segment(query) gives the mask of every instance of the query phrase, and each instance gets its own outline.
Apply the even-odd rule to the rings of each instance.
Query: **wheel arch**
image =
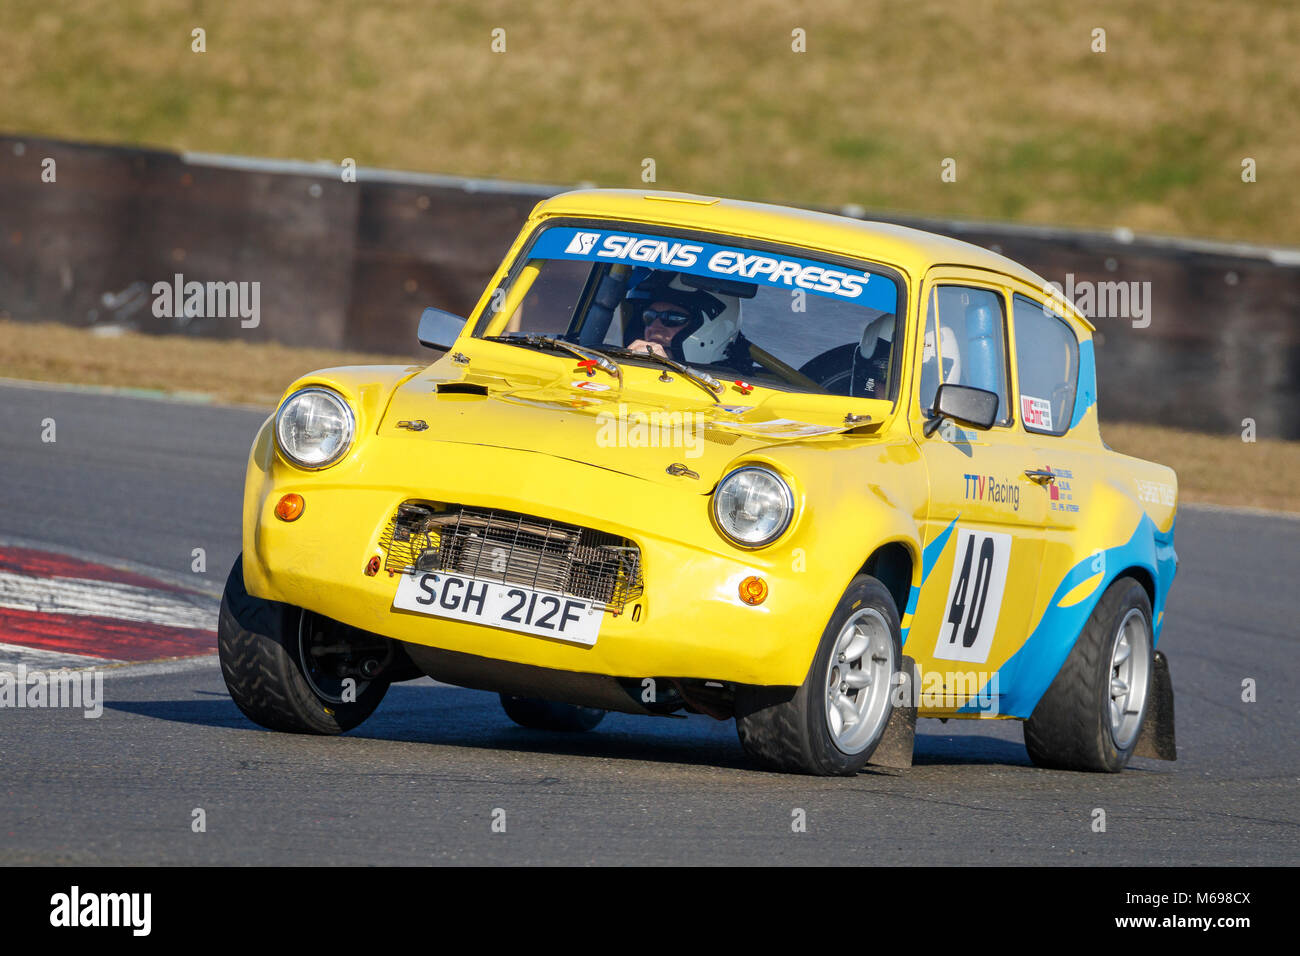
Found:
[[[1106,584],[1106,588],[1121,578],[1128,577],[1135,579],[1144,589],[1153,608],[1155,607],[1157,594],[1154,571],[1149,567],[1135,564],[1124,568],[1115,573]]]
[[[797,492],[808,504],[803,518],[773,556],[783,563],[798,550],[818,555],[818,574],[814,602],[820,619],[828,619],[841,595],[856,576],[866,573],[881,580],[896,604],[904,640],[921,582],[922,552],[922,528],[917,516],[924,514],[929,492],[928,476],[911,437],[903,435],[859,444],[792,444],[745,455],[727,467],[754,462],[797,477]],[[809,639],[807,659],[811,664],[817,640]]]
[[[858,573],[870,575],[880,581],[890,593],[894,600],[901,619],[908,609],[914,573],[917,564],[914,543],[901,539],[894,539],[878,545],[861,565]]]

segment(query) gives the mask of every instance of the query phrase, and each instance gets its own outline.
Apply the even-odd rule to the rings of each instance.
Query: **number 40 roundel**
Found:
[[[987,660],[997,625],[1008,569],[1012,539],[1010,534],[958,529],[952,577],[934,654],[934,658],[981,663]]]

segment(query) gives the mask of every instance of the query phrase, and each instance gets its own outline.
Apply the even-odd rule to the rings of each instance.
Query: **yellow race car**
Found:
[[[1029,756],[1041,766],[1118,772],[1133,753],[1173,759],[1173,696],[1166,662],[1155,649],[1175,566],[1176,475],[1168,468],[1112,452],[1099,437],[1092,325],[1038,275],[989,250],[917,230],[774,206],[670,193],[586,189],[539,203],[467,320],[429,308],[420,319],[419,341],[446,353],[429,366],[348,367],[317,371],[294,382],[253,443],[246,476],[242,555],[229,576],[218,628],[221,663],[231,697],[252,721],[282,731],[336,734],[370,716],[392,682],[419,676],[500,693],[507,715],[527,727],[584,731],[611,711],[663,716],[686,710],[735,721],[745,751],[770,769],[848,775],[867,764],[910,765],[915,717],[1022,719]]]

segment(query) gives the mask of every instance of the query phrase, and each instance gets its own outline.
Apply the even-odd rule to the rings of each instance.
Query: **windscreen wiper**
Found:
[[[610,349],[611,353],[630,356],[640,359],[648,359],[672,369],[707,391],[716,403],[717,397],[725,391],[725,386],[717,379],[705,372],[687,366],[654,351],[648,345],[644,351],[638,351],[623,347]]]
[[[484,336],[488,340],[512,343],[522,343],[534,346],[548,347],[570,352],[585,360],[594,362],[596,366],[616,377],[621,388],[623,379],[621,368],[607,354],[585,346],[580,346],[557,337],[530,333],[508,335]]]

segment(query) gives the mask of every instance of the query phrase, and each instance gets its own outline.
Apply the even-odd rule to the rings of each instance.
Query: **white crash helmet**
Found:
[[[691,320],[673,341],[673,352],[680,352],[679,358],[688,363],[707,365],[724,361],[741,330],[741,298],[712,290],[706,291],[691,284],[689,275],[684,282],[682,274],[673,274],[670,282],[654,281],[654,276],[627,293],[627,303],[634,306],[634,329],[643,330],[639,313],[656,301],[670,302],[691,312]]]
[[[892,343],[895,324],[895,316],[891,313],[884,313],[866,325],[859,343],[859,352],[862,358],[870,360],[881,342],[888,344]]]

